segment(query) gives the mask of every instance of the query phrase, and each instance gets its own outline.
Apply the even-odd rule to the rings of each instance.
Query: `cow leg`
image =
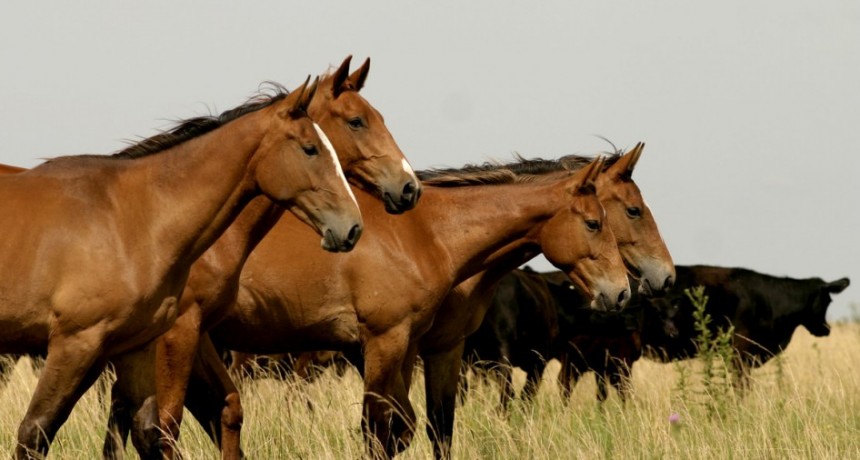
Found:
[[[530,353],[532,359],[530,363],[526,364],[524,369],[526,372],[526,381],[522,393],[522,399],[526,402],[532,402],[539,389],[541,379],[546,366],[546,362],[540,356],[535,353]]]
[[[631,367],[621,360],[613,365],[609,376],[610,382],[615,389],[616,389],[623,404],[625,405],[630,396],[632,388],[631,375]]]
[[[580,370],[572,364],[569,354],[566,353],[561,356],[561,368],[559,374],[559,381],[562,397],[565,402],[569,401],[573,386],[575,386],[581,376]]]
[[[455,347],[449,350],[430,355],[423,355],[425,374],[426,403],[428,420],[427,433],[433,445],[435,459],[445,459],[450,458],[450,452],[453,435],[455,412],[464,342],[460,341]]]
[[[751,381],[750,370],[753,364],[753,359],[744,359],[740,352],[736,352],[732,360],[732,365],[734,372],[734,376],[733,385],[736,392],[737,393],[742,396],[748,392],[751,386]]]
[[[408,396],[403,377],[403,367],[409,344],[409,328],[404,326],[399,326],[367,340],[365,344],[365,392],[363,400],[363,411],[362,428],[372,456],[390,458],[408,446],[414,433],[415,415]]]
[[[7,385],[12,373],[14,370],[21,355],[14,354],[10,355],[0,356],[0,391]]]
[[[457,399],[456,404],[461,407],[465,402],[469,390],[468,371],[468,365],[466,360],[461,360],[461,366],[459,376],[458,390],[457,395]],[[426,372],[425,377],[426,379]]]
[[[513,401],[516,396],[513,381],[513,367],[508,364],[503,364],[499,363],[496,367],[488,371],[490,376],[497,381],[500,391],[500,410],[505,413],[509,411],[511,402]]]
[[[601,371],[594,370],[597,388],[597,397],[598,401],[602,403],[606,400],[608,396],[607,384],[607,375],[605,374],[605,370]]]
[[[18,429],[15,457],[19,459],[42,458],[47,454],[50,445],[60,427],[66,420],[75,404],[98,377],[104,368],[105,361],[102,355],[103,338],[101,334],[89,331],[85,331],[69,337],[55,336],[49,344],[47,360],[23,420]]]

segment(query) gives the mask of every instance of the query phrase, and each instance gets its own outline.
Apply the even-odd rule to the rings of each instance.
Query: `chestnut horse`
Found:
[[[464,337],[469,336],[482,321],[488,307],[487,296],[491,296],[500,277],[529,258],[530,254],[523,252],[518,257],[513,253],[507,261],[475,276],[457,286],[444,300],[434,319],[431,329],[421,338],[419,351],[424,363],[427,409],[429,423],[427,431],[434,445],[436,458],[448,456],[453,432],[454,406]],[[645,145],[640,143],[623,156],[617,155],[609,158],[607,168],[597,179],[597,194],[606,210],[606,218],[614,232],[622,257],[630,272],[636,275],[645,287],[640,287],[640,293],[648,295],[662,293],[674,283],[675,276],[674,265],[653,217],[632,177],[633,172]],[[404,361],[403,378],[409,383],[415,356]],[[234,359],[238,356],[247,361],[250,357],[243,353],[233,352]],[[532,391],[537,388],[529,380],[524,391]],[[298,358],[300,362],[311,358],[306,352]],[[233,363],[238,371],[243,363],[238,361]]]
[[[424,364],[425,389],[428,420],[427,433],[433,442],[435,458],[448,458],[453,433],[455,405],[465,339],[479,328],[489,307],[496,287],[503,276],[529,260],[534,255],[524,251],[509,256],[505,262],[475,276],[457,286],[444,300],[429,331],[420,339],[419,352]],[[626,154],[609,158],[610,165],[597,179],[597,195],[606,210],[606,220],[614,233],[622,257],[631,274],[640,280],[640,293],[648,295],[661,293],[673,285],[675,277],[674,265],[652,215],[631,176],[645,145],[640,143]],[[411,374],[411,364],[409,360],[403,376],[407,380]],[[536,389],[535,382],[529,381],[524,391],[529,392]]]
[[[604,309],[618,308],[629,296],[626,272],[611,230],[604,223],[604,211],[597,199],[594,183],[604,161],[581,158],[574,173],[558,161],[522,161],[509,165],[439,172],[425,184],[421,207],[397,219],[372,208],[372,197],[359,190],[355,192],[364,213],[367,230],[357,250],[338,259],[303,250],[308,235],[291,216],[284,216],[250,256],[242,272],[238,300],[223,321],[209,332],[221,347],[255,353],[273,353],[293,350],[363,348],[365,387],[363,427],[373,450],[382,447],[389,456],[409,444],[416,417],[408,399],[402,365],[421,335],[429,329],[441,301],[455,285],[502,262],[512,253],[526,251],[532,254],[543,253]],[[217,382],[193,375],[185,404],[205,427],[218,429],[222,413],[216,409],[225,396]],[[224,366],[217,356],[210,356],[205,367]],[[544,163],[552,164],[540,174],[526,174]]]
[[[173,441],[178,437],[188,379],[197,353],[215,353],[209,340],[200,341],[201,335],[220,320],[227,308],[235,302],[241,269],[248,256],[261,239],[283,214],[283,210],[266,197],[259,197],[250,203],[223,235],[193,264],[180,304],[180,314],[172,328],[157,341],[156,386],[161,432],[172,438],[161,443],[166,458],[173,457]],[[420,195],[420,184],[380,115],[359,93],[369,73],[369,59],[350,76],[349,69],[351,57],[347,57],[338,69],[321,80],[317,94],[309,108],[309,114],[329,137],[336,150],[347,177],[359,187],[383,202],[388,213],[399,214],[414,207]],[[242,422],[239,395],[228,374],[221,367],[210,369],[209,378],[219,380],[219,385],[228,389],[227,394],[213,410],[232,414],[222,421],[218,440],[227,459],[239,452],[239,429]],[[105,455],[112,458],[125,450],[117,441],[125,441],[129,417],[127,406],[134,406],[133,402],[122,401],[117,392],[111,417],[113,436],[109,434],[105,446]],[[117,368],[118,384],[123,380],[122,370]]]
[[[150,348],[151,341],[170,327],[178,314],[178,300],[192,264],[232,222],[247,202],[261,193],[291,210],[323,236],[322,246],[331,251],[351,250],[362,230],[361,215],[337,163],[337,159],[306,112],[317,86],[306,84],[293,94],[262,97],[216,117],[201,117],[189,120],[168,133],[157,135],[110,157],[91,155],[56,158],[28,171],[0,176],[0,197],[5,211],[0,216],[0,256],[5,262],[0,270],[0,353],[47,353],[47,361],[18,432],[17,458],[42,457],[78,399],[102,371],[108,359],[115,359]],[[141,423],[157,416],[153,402],[135,416]]]

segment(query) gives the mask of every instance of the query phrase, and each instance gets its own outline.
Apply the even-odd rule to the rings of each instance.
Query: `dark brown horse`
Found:
[[[172,441],[178,437],[188,381],[196,356],[215,354],[214,348],[206,335],[201,342],[201,335],[221,320],[226,309],[235,302],[241,269],[250,253],[268,231],[281,217],[284,210],[265,197],[259,197],[250,203],[223,235],[193,265],[180,304],[180,315],[172,328],[158,340],[156,385],[161,431],[171,438],[162,443],[166,457],[172,457]],[[378,201],[364,205],[378,208],[380,199],[389,214],[398,214],[414,207],[421,191],[419,182],[378,112],[360,95],[369,71],[369,59],[353,73],[349,74],[350,56],[336,70],[322,79],[317,94],[309,108],[309,115],[317,121],[335,148],[348,178],[360,188],[375,196]],[[227,393],[212,410],[226,415],[217,428],[208,432],[217,432],[225,459],[239,456],[239,431],[242,421],[242,412],[238,391],[223,367],[206,368],[206,378],[218,381],[219,386],[227,389]],[[108,435],[105,446],[106,456],[114,456],[125,449],[116,442],[125,439],[128,427],[128,408],[136,403],[116,398],[111,418],[114,436]],[[117,369],[118,381],[129,385],[143,377],[134,364],[127,369]]]
[[[178,315],[178,304],[191,264],[216,240],[250,200],[261,193],[293,211],[323,236],[323,246],[330,250],[350,250],[362,231],[361,216],[330,149],[306,112],[316,87],[304,85],[296,93],[262,97],[216,117],[192,118],[168,133],[155,136],[110,157],[92,155],[56,158],[28,171],[0,176],[0,199],[4,211],[0,216],[0,257],[4,261],[0,283],[0,353],[47,353],[47,361],[18,432],[17,458],[44,457],[58,429],[67,418],[77,400],[101,372],[108,359],[124,360],[126,356],[152,348],[152,340],[167,330]],[[135,415],[140,427],[157,417],[153,401]]]
[[[453,289],[440,306],[430,330],[422,336],[418,350],[424,363],[427,410],[429,422],[427,431],[434,444],[434,454],[439,458],[448,456],[453,430],[455,404],[465,338],[475,332],[482,322],[499,280],[506,274],[533,257],[534,253],[524,250],[510,252],[503,261],[473,276]],[[674,265],[653,217],[632,177],[633,172],[645,145],[640,143],[626,154],[612,156],[611,163],[596,180],[598,197],[606,212],[606,222],[615,235],[622,258],[630,272],[641,280],[640,292],[649,294],[661,292],[672,285],[675,276]],[[408,381],[411,375],[411,361],[407,359],[403,377]],[[572,276],[573,283],[581,290],[582,283]],[[553,262],[550,254],[546,257]]]
[[[593,186],[603,162],[578,157],[562,161],[521,161],[514,164],[441,171],[426,175],[422,205],[398,219],[380,212],[366,192],[355,191],[367,225],[361,245],[345,257],[334,258],[304,250],[308,234],[291,216],[284,216],[250,256],[242,273],[238,300],[223,321],[209,332],[222,348],[258,353],[363,347],[365,367],[364,427],[369,440],[389,456],[408,445],[416,422],[403,375],[404,363],[433,321],[441,301],[461,281],[504,262],[511,253],[543,253],[574,280],[602,308],[618,308],[629,296],[626,271]],[[222,412],[217,410],[226,392],[204,376],[192,377],[186,403],[203,426],[219,428]],[[224,366],[216,355],[207,362],[207,367]]]

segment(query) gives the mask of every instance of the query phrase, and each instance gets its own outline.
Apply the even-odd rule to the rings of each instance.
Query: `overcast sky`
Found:
[[[83,153],[110,153],[123,147],[125,140],[151,135],[177,119],[229,109],[245,100],[263,80],[275,80],[291,88],[354,53],[357,64],[371,56],[371,72],[363,95],[384,114],[389,128],[415,167],[454,166],[494,159],[509,160],[515,151],[527,156],[555,157],[571,153],[589,154],[608,148],[596,135],[605,136],[621,147],[647,142],[635,176],[655,215],[676,263],[742,266],[772,274],[833,280],[847,275],[856,284],[835,298],[830,317],[847,316],[851,303],[860,305],[860,181],[860,3],[853,1],[667,1],[591,2],[569,1],[514,2],[468,1],[254,2],[53,2],[9,2],[0,7],[0,162],[30,167],[47,157]]]

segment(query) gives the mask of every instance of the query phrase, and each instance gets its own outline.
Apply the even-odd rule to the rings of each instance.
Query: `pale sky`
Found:
[[[382,112],[391,131],[416,169],[510,159],[513,153],[549,158],[571,153],[591,154],[608,148],[598,134],[625,148],[643,140],[647,146],[634,176],[654,213],[676,263],[741,266],[776,275],[836,279],[847,275],[855,284],[834,299],[830,318],[848,316],[852,302],[860,308],[860,205],[860,3],[848,0],[699,2],[656,0],[613,2],[550,1],[546,2],[467,1],[255,2],[92,2],[9,2],[0,7],[0,162],[29,167],[48,157],[84,153],[110,153],[123,147],[125,140],[151,135],[177,119],[226,110],[244,101],[266,79],[293,87],[353,54],[357,63],[370,56],[373,61],[364,96]]]

